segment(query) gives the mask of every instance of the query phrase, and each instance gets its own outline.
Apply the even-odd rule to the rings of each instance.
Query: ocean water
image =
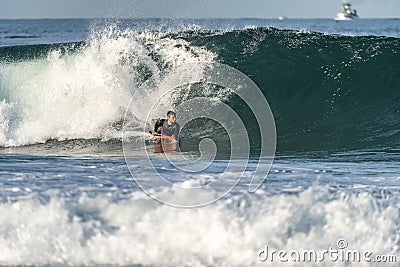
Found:
[[[295,251],[314,250],[319,253],[325,250],[372,252],[372,262],[326,258],[317,264],[323,266],[397,266],[400,259],[400,107],[400,20],[364,20],[337,22],[330,20],[264,20],[260,19],[188,20],[145,19],[141,20],[78,20],[0,20],[0,266],[41,266],[293,266],[316,265],[314,261],[295,261],[286,255],[286,263],[278,258],[260,259],[260,251]],[[140,127],[149,117],[163,117],[165,112],[198,97],[224,101],[242,120],[249,138],[248,156],[231,158],[235,145],[230,143],[230,135],[216,121],[200,118],[183,126],[179,152],[156,154],[149,135]],[[237,69],[253,81],[268,101],[276,126],[276,153],[273,162],[262,160],[262,132],[256,116],[243,101],[224,88],[199,84],[169,88],[180,77],[164,75],[181,66],[191,66],[190,74],[204,77],[206,67],[217,63]],[[178,208],[155,200],[145,192],[181,203],[203,203],[218,199],[210,204],[194,208]],[[252,176],[258,167],[265,170],[265,179],[253,194],[248,191]],[[208,190],[196,195],[179,188],[203,187]],[[377,256],[393,256],[398,262],[378,262]],[[158,179],[154,169],[169,179],[169,186]],[[227,192],[225,187],[215,182],[222,179],[227,184],[236,186]],[[189,109],[178,114],[178,123],[188,113],[197,114]],[[206,153],[217,149],[210,161]]]

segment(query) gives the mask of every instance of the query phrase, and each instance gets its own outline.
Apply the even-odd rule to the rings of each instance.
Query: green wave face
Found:
[[[400,144],[400,39],[384,37],[354,37],[290,31],[271,28],[260,28],[225,32],[187,32],[170,34],[153,41],[152,46],[146,46],[146,57],[154,61],[153,65],[161,68],[168,66],[152,47],[166,38],[184,41],[190,48],[176,45],[177,49],[184,51],[194,48],[200,48],[216,56],[214,60],[238,69],[251,78],[260,88],[267,99],[275,118],[278,138],[277,151],[322,151],[356,149],[382,147],[397,148]],[[17,65],[17,68],[9,68],[0,75],[0,95],[3,101],[10,99],[13,93],[5,82],[13,69],[24,70],[42,75],[43,69],[34,71],[28,67],[19,68],[18,64],[32,63],[32,68],[41,66],[35,61],[48,57],[55,50],[61,51],[61,56],[78,55],[89,51],[86,43],[71,43],[69,44],[4,47],[0,48],[0,60],[3,66],[9,64]],[[187,125],[184,143],[189,149],[203,137],[208,137],[224,141],[225,132],[212,123],[202,122],[199,124]],[[124,56],[124,60],[117,61],[122,67],[113,70],[114,80],[122,81],[130,71],[136,71],[136,76],[143,80],[149,75],[138,74],[143,68],[137,63],[134,68],[126,69],[126,65],[142,55],[138,53],[130,57]],[[242,116],[249,133],[254,136],[250,140],[253,148],[259,147],[259,137],[258,125],[253,116],[246,118]],[[227,102],[236,110],[243,113],[250,111],[234,98],[228,98]],[[102,125],[110,125],[122,119],[117,107],[109,121],[100,120]],[[23,120],[24,113],[10,116]],[[102,138],[93,133],[87,139]],[[85,139],[81,133],[77,138]],[[126,99],[125,93],[119,98]],[[116,70],[121,70],[121,78]],[[104,60],[95,63],[101,65]],[[13,125],[12,120],[7,127]]]
[[[218,35],[212,34],[195,35],[191,34],[184,37],[194,45],[203,46],[217,54],[220,61],[238,69],[253,79],[262,90],[268,100],[275,117],[278,137],[278,151],[295,151],[361,149],[372,147],[397,147],[400,143],[400,40],[395,38],[379,37],[356,37],[336,36],[311,33],[302,33],[272,29],[252,29],[250,30],[236,31]],[[257,125],[251,125],[250,129],[257,128]]]

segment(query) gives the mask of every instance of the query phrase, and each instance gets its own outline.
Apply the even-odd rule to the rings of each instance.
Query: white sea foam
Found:
[[[2,131],[0,131],[0,144],[3,144],[7,142],[6,136],[10,129],[10,120],[12,108],[13,105],[9,104],[4,100],[0,102],[0,129],[2,129]]]
[[[183,63],[213,60],[214,54],[200,48],[193,48],[183,39],[173,39],[161,34],[147,32],[139,33],[130,30],[120,31],[115,26],[93,33],[87,44],[80,48],[75,48],[74,52],[63,53],[58,50],[53,50],[44,58],[4,64],[0,65],[0,89],[2,100],[0,118],[0,146],[16,146],[41,142],[51,139],[61,140],[83,138],[83,139],[98,138],[107,140],[111,138],[121,138],[121,133],[109,125],[123,120],[129,101],[133,97],[132,111],[137,118],[142,119],[146,118],[147,112],[165,87],[155,88],[153,92],[140,92],[139,88],[148,75],[154,75],[157,84],[162,84],[162,80],[156,79],[160,68],[168,69]],[[11,114],[4,112],[7,106],[14,106]],[[159,110],[160,116],[166,111]]]
[[[83,196],[71,203],[60,197],[52,196],[50,202],[42,203],[32,198],[0,205],[0,264],[9,265],[19,264],[30,265],[60,264],[87,265],[109,264],[114,265],[147,264],[165,266],[251,266],[268,264],[257,259],[257,252],[267,244],[271,249],[301,250],[310,249],[321,250],[336,246],[337,238],[346,238],[350,249],[367,250],[382,254],[395,254],[399,252],[398,227],[400,220],[398,212],[398,205],[393,202],[389,205],[380,200],[375,199],[370,193],[331,193],[328,187],[315,185],[297,195],[281,194],[269,196],[264,193],[251,196],[242,194],[226,198],[206,208],[187,210],[177,209],[158,204],[141,193],[133,193],[129,199],[116,201],[104,195],[93,198]],[[275,262],[273,266],[286,266],[292,264]],[[331,266],[333,262],[327,261],[320,264],[322,266]],[[347,264],[339,262],[336,266],[344,266]],[[360,266],[368,264],[361,262]]]

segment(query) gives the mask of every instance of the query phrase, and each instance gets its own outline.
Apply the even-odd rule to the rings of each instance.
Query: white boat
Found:
[[[357,11],[352,9],[351,5],[347,0],[343,0],[343,10],[340,12],[336,14],[335,20],[349,20],[358,19]]]

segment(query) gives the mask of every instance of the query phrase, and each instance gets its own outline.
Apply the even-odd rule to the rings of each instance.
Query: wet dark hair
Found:
[[[176,113],[173,111],[168,111],[167,114],[167,119],[170,115],[174,115],[176,118]]]
[[[160,129],[163,125],[165,123],[166,119],[157,119],[157,121],[155,123],[154,128],[154,132],[158,133],[159,134],[161,133],[161,129]]]

